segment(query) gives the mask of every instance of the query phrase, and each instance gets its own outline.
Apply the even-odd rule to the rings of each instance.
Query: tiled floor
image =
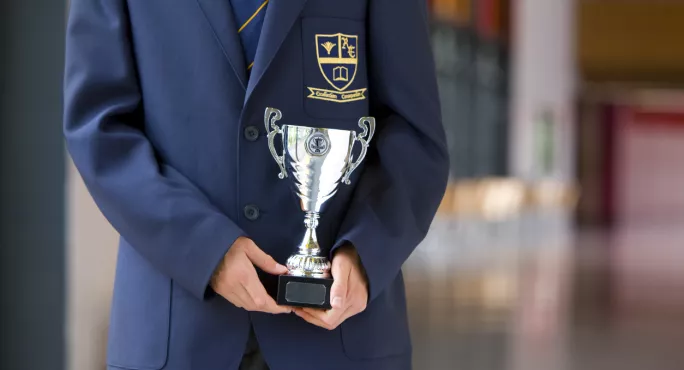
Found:
[[[441,219],[436,222],[430,235],[409,260],[404,270],[410,307],[416,370],[424,370],[684,370],[684,286],[684,237],[677,227],[635,228],[617,232],[568,232],[569,222],[561,215],[535,215],[522,220],[494,223]]]

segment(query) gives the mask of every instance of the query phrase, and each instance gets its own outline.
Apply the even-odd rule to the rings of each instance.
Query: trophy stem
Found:
[[[320,278],[329,278],[331,265],[327,257],[321,255],[321,249],[318,242],[315,229],[318,225],[319,214],[316,212],[307,212],[305,219],[306,231],[303,239],[298,248],[297,254],[293,255],[288,259],[287,264],[289,275]]]
[[[306,227],[306,231],[303,239],[299,246],[298,251],[300,255],[315,256],[319,256],[321,251],[320,246],[318,242],[316,233],[316,229],[318,225],[319,214],[314,212],[307,212],[306,214],[304,223]]]

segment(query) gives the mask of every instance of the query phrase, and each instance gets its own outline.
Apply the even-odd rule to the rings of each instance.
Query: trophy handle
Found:
[[[279,179],[283,179],[288,176],[284,164],[284,155],[279,155],[276,150],[274,144],[275,136],[279,134],[283,135],[283,130],[275,123],[282,118],[282,114],[280,110],[268,107],[265,111],[264,121],[268,135],[268,145],[271,153],[274,159],[280,168]]]
[[[353,140],[351,144],[352,149],[355,142],[359,142],[361,145],[361,151],[358,158],[354,161],[354,160],[350,151],[350,164],[341,181],[346,185],[350,185],[350,176],[362,162],[366,156],[369,144],[375,132],[376,126],[376,120],[372,117],[362,117],[359,121],[358,125],[364,130],[361,134],[353,133]]]

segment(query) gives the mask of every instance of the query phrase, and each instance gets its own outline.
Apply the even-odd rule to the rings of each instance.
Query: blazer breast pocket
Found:
[[[107,364],[118,368],[136,370],[158,370],[164,367],[167,360],[170,324],[171,290],[171,280],[156,270],[128,244],[122,241],[120,245],[109,330],[109,339],[107,355]]]
[[[314,118],[345,120],[352,119],[356,120],[368,114],[368,87],[365,24],[363,20],[327,17],[311,17],[302,19],[303,71],[304,92],[304,108],[307,114]]]

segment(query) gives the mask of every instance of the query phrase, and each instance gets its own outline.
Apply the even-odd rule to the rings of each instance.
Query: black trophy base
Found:
[[[330,309],[330,291],[333,283],[332,279],[306,277],[301,277],[286,275],[280,275],[278,281],[277,304],[283,306],[316,308],[323,309]]]

